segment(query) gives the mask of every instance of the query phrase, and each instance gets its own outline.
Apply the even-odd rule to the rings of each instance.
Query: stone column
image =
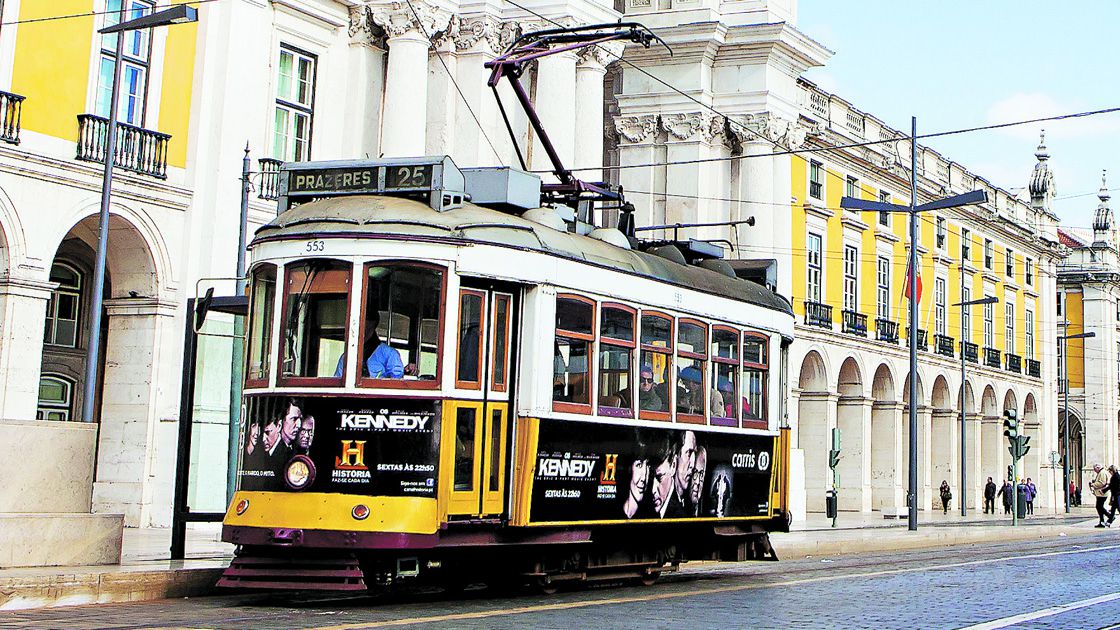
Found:
[[[36,416],[44,335],[44,320],[47,303],[56,284],[28,278],[11,277],[0,283],[0,384],[0,418],[18,420],[33,420]]]
[[[450,13],[421,2],[414,2],[410,5],[393,4],[371,8],[371,19],[387,33],[388,57],[382,123],[381,152],[387,157],[411,157],[423,155],[426,149],[426,131],[428,103],[428,70],[430,37],[446,29],[450,21]]]
[[[931,476],[931,440],[932,408],[925,406],[920,406],[918,410],[918,504],[920,510],[931,510],[935,490]]]
[[[571,168],[596,167],[603,165],[603,135],[599,132],[604,126],[604,79],[607,64],[616,59],[622,48],[618,43],[613,43],[581,49],[577,55],[576,78],[574,153],[574,161]],[[577,172],[576,176],[582,179],[593,181],[605,181],[605,175],[601,170]]]
[[[179,382],[174,373],[179,365],[181,327],[175,325],[176,303],[152,298],[117,298],[106,301],[108,328],[98,452],[98,462],[93,492],[93,512],[98,513],[120,513],[125,515],[125,524],[132,527],[167,526],[170,521],[171,497],[176,456],[176,422],[179,392],[151,386],[155,383]]]
[[[361,5],[350,7],[348,76],[356,78],[347,84],[345,115],[349,123],[346,128],[357,130],[341,139],[340,150],[341,155],[357,156],[378,154],[378,132],[381,126],[381,98],[385,88],[386,46],[382,32],[373,24],[368,6]]]
[[[871,465],[872,508],[890,515],[905,513],[906,461],[906,445],[904,441],[904,405],[899,402],[875,401],[872,406]]]
[[[514,22],[504,22],[487,15],[467,18],[453,17],[446,37],[453,42],[456,59],[455,72],[463,97],[453,94],[457,104],[451,133],[453,138],[453,158],[461,165],[476,166],[507,164],[520,166],[493,93],[486,83],[491,73],[483,64],[498,55],[521,33],[521,24]],[[523,133],[527,126],[526,118],[508,86],[508,81],[503,79],[497,86],[513,128]],[[462,104],[462,97],[470,105],[485,131],[483,135],[467,107]],[[498,155],[494,155],[487,138],[495,145]],[[524,138],[519,138],[519,144],[524,152]]]
[[[828,465],[828,452],[830,448],[831,430],[836,427],[837,394],[826,392],[801,392],[797,414],[798,443],[804,455],[805,485],[807,512],[823,512],[825,508],[825,492],[832,487],[831,471]]]
[[[574,52],[565,52],[538,59],[534,103],[543,127],[564,166],[569,168],[574,167],[576,126],[576,67],[577,57]],[[547,170],[553,167],[541,139],[534,134],[531,150],[532,154],[531,163],[534,170]],[[600,87],[600,109],[602,104]],[[602,126],[594,128],[597,132]]]
[[[619,116],[613,123],[619,137],[619,162],[621,166],[647,164],[665,160],[663,145],[659,148],[656,142],[659,131],[659,117],[656,113],[636,116]],[[659,207],[658,195],[649,193],[664,193],[664,167],[661,168],[627,168],[619,170],[619,183],[627,190],[626,197],[635,207],[635,219],[638,226],[645,226],[665,223]]]
[[[837,425],[842,433],[841,457],[838,468],[840,479],[839,508],[845,510],[869,512],[872,508],[872,399],[855,396],[844,396],[839,399],[837,407]]]

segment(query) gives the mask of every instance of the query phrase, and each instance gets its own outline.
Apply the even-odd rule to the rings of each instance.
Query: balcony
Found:
[[[978,345],[970,342],[962,342],[962,347],[961,351],[963,352],[965,360],[974,363],[978,363]]]
[[[934,335],[935,347],[935,353],[939,355],[946,356],[951,358],[955,356],[955,339],[949,336],[937,334],[939,335]]]
[[[1000,352],[998,349],[984,347],[984,366],[998,369],[1001,367]]]
[[[261,178],[258,198],[273,201],[277,200],[279,195],[279,172],[282,161],[271,158],[262,158],[258,160],[259,164]]]
[[[118,122],[116,126],[116,144],[113,164],[118,168],[161,179],[167,179],[167,146],[170,135]],[[107,148],[109,123],[108,119],[88,114],[77,115],[79,126],[79,134],[76,159],[83,161],[104,163]]]
[[[822,303],[805,301],[805,325],[814,326],[831,329],[833,324],[832,307]]]
[[[1032,359],[1026,359],[1026,372],[1028,376],[1036,378],[1040,378],[1041,376],[1040,361]]]
[[[20,141],[19,137],[21,121],[22,102],[26,100],[24,96],[0,91],[0,141],[18,145]]]
[[[921,351],[929,351],[927,336],[927,331],[922,329],[918,329],[916,338],[915,338],[917,349]],[[910,338],[910,329],[908,326],[907,331],[907,337]]]
[[[1020,356],[1012,353],[1007,353],[1005,356],[1005,369],[1010,372],[1017,373],[1022,373],[1022,360]]]
[[[898,333],[898,323],[886,319],[876,318],[876,340],[897,344],[899,340]]]
[[[867,316],[858,312],[847,310],[842,310],[842,332],[865,337],[867,336]]]

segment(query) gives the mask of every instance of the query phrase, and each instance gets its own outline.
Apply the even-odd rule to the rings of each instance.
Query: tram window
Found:
[[[470,491],[474,489],[474,470],[476,427],[476,409],[472,407],[458,407],[456,415],[456,428],[453,485],[456,491]]]
[[[643,313],[641,320],[641,347],[638,380],[638,405],[640,418],[669,420],[671,394],[669,374],[669,367],[672,362],[672,338],[673,324],[671,318],[651,313]]]
[[[458,388],[479,389],[481,380],[481,354],[479,350],[482,344],[482,335],[483,307],[485,294],[479,291],[463,290],[460,295],[459,332],[459,342],[456,380]]]
[[[682,319],[678,325],[676,367],[677,376],[676,409],[679,420],[687,422],[702,422],[705,410],[707,371],[707,327],[701,323]]]
[[[748,334],[744,335],[743,348],[742,389],[742,412],[743,424],[757,426],[760,422],[765,423],[767,415],[768,340],[764,337]]]
[[[633,362],[635,311],[620,305],[603,305],[601,313],[598,376],[598,413],[603,416],[633,418],[634,389],[633,384]]]
[[[430,381],[431,386],[436,386],[440,352],[439,347],[440,316],[443,302],[443,270],[436,268],[404,264],[372,264],[366,264],[362,323],[361,378],[366,379],[397,379]]]
[[[510,331],[510,306],[513,299],[510,295],[497,294],[494,299],[494,324],[492,332],[493,340],[491,387],[494,391],[505,392],[507,387],[507,372],[509,360],[508,353],[508,347]]]
[[[737,421],[737,407],[735,399],[738,390],[739,354],[739,334],[736,330],[715,325],[712,331],[711,354],[713,365],[713,378],[710,415],[712,424],[734,426]]]
[[[252,274],[250,327],[249,335],[248,370],[246,377],[249,383],[259,386],[267,385],[270,369],[271,342],[276,284],[276,267],[272,265],[261,265],[254,270]]]
[[[594,301],[574,296],[558,296],[557,301],[554,360],[553,399],[556,410],[583,413],[591,413],[591,385],[589,371],[594,334]]]
[[[305,378],[341,379],[347,330],[350,278],[351,272],[349,262],[316,259],[288,266],[285,290],[284,347],[282,376],[286,377]]]

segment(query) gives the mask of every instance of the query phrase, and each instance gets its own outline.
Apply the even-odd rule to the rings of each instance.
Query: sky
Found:
[[[895,129],[909,133],[911,116],[916,116],[920,134],[1120,106],[1120,0],[939,0],[931,3],[908,0],[798,0],[797,28],[835,53],[823,67],[810,70],[803,76]],[[1040,123],[920,141],[996,185],[1009,190],[1024,187],[1035,164],[1040,129],[1044,128],[1057,190],[1054,208],[1063,226],[1089,227],[1097,207],[1102,168],[1108,170],[1108,189],[1120,192],[1120,112],[1078,119]],[[1113,212],[1120,217],[1120,193],[1114,192]]]

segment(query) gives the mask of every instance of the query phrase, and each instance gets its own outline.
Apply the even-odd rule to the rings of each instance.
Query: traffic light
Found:
[[[841,449],[841,432],[839,428],[832,428],[832,448],[829,453],[829,467],[835,469],[838,465]]]
[[[1011,409],[1003,411],[1005,419],[1003,423],[1005,428],[1004,431],[1004,435],[1012,442],[1016,441],[1018,437],[1018,423],[1016,411]]]
[[[1007,470],[1007,477],[1008,481],[1013,481],[1014,477],[1014,469],[1012,465],[1008,465]]]
[[[1029,452],[1030,448],[1029,444],[1030,436],[1020,435],[1019,440],[1018,457],[1020,458],[1024,457]]]

